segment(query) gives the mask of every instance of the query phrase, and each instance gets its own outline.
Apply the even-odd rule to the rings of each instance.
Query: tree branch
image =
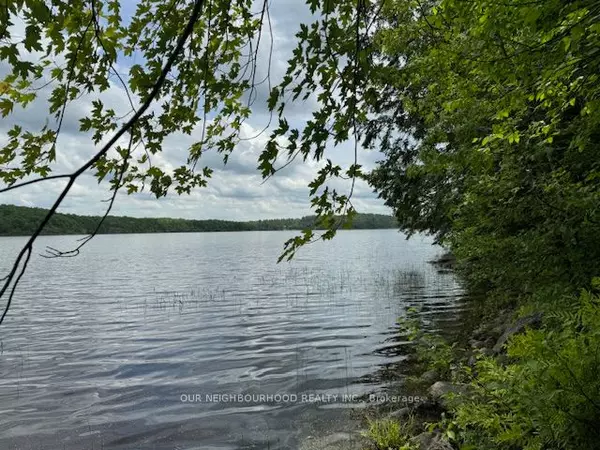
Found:
[[[69,181],[37,228],[20,251],[0,291],[0,299],[8,292],[13,280],[15,280],[10,291],[5,308],[0,318],[0,325],[2,324],[10,308],[16,288],[24,273],[30,258],[34,243],[57,210],[79,176],[86,171],[102,158],[123,135],[130,130],[151,105],[159,94],[167,76],[184,47],[186,42],[191,34],[195,25],[201,14],[204,0],[195,0],[191,16],[173,51],[169,57],[153,87],[148,96],[136,113],[113,136],[96,154],[69,177]],[[17,277],[17,270],[23,261],[22,267]]]
[[[46,247],[46,251],[47,255],[39,255],[46,258],[68,257],[72,257],[76,256],[80,253],[80,249],[96,236],[100,230],[100,229],[113,207],[118,191],[122,185],[123,178],[128,166],[128,161],[131,156],[133,140],[133,134],[131,132],[127,153],[117,179],[112,196],[108,201],[109,205],[107,209],[99,222],[93,232],[84,238],[80,239],[81,243],[74,249],[69,251],[61,251],[52,247]]]

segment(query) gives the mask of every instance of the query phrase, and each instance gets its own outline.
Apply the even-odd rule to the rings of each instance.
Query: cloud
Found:
[[[222,156],[213,151],[206,151],[199,163],[200,167],[207,165],[215,170],[208,187],[196,190],[190,195],[178,196],[172,193],[158,200],[147,192],[131,195],[119,194],[112,214],[140,217],[175,217],[205,219],[210,218],[240,220],[300,216],[310,214],[308,184],[322,164],[311,160],[294,162],[264,183],[257,169],[257,160],[268,138],[268,133],[264,133],[253,139],[241,141],[231,156],[227,165],[223,165]],[[276,84],[283,76],[295,42],[294,35],[300,23],[312,21],[312,16],[307,5],[296,0],[279,0],[271,3],[271,31],[266,30],[261,40],[260,60],[256,78],[259,82],[266,76],[271,38],[273,43],[271,66],[271,83]],[[76,169],[98,150],[89,136],[79,132],[79,119],[90,113],[92,97],[85,96],[68,106],[58,142],[57,161],[53,168],[54,173],[67,173]],[[79,179],[61,206],[61,211],[80,214],[101,214],[107,205],[101,201],[110,196],[107,183],[99,184],[92,174],[88,173]],[[25,110],[17,110],[10,119],[0,121],[0,143],[6,139],[5,132],[16,123],[35,130],[45,123],[55,125],[55,119],[47,114],[47,98],[50,86],[40,91],[39,98]],[[0,202],[31,206],[49,207],[56,199],[63,183],[49,181],[0,195]],[[201,135],[199,126],[191,136],[180,133],[171,136],[166,139],[161,153],[152,156],[153,164],[172,169],[186,163],[188,147]],[[268,120],[268,112],[265,104],[269,86],[266,81],[258,89],[251,119],[244,125],[243,136],[258,135]],[[364,182],[358,180],[354,190],[353,203],[360,212],[388,213],[389,211]],[[110,88],[100,96],[106,107],[114,108],[118,114],[127,112],[130,108],[125,92],[118,82],[111,82]],[[343,166],[354,163],[354,147],[352,142],[329,148],[326,156]],[[304,103],[299,103],[288,109],[290,123],[302,124],[316,106],[314,95]],[[360,150],[358,162],[368,169],[373,168],[381,154]],[[348,182],[336,182],[336,188],[349,190]],[[123,65],[118,71],[125,75],[129,69]],[[0,65],[0,76],[8,67]]]

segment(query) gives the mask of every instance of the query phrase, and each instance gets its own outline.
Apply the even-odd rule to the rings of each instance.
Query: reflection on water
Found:
[[[441,251],[420,238],[409,241],[393,230],[343,231],[334,241],[308,246],[291,264],[274,263],[289,232],[269,232],[98,236],[79,258],[55,260],[34,259],[4,327],[0,328],[0,448],[209,449],[275,448],[297,449],[306,437],[355,427],[348,408],[361,406],[352,397],[386,388],[386,372],[402,370],[404,340],[397,332],[396,320],[411,306],[419,306],[431,326],[452,326],[462,306],[461,291],[452,274],[439,273],[427,262]],[[23,238],[0,238],[0,268],[6,269]],[[44,237],[39,245],[68,248],[74,237]],[[296,396],[285,402],[275,395]]]

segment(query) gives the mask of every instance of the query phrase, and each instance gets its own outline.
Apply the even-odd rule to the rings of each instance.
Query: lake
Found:
[[[283,243],[293,232],[260,232],[116,235],[96,236],[77,258],[45,259],[38,256],[47,245],[65,250],[74,247],[77,236],[42,237],[5,322],[0,328],[0,449],[302,449],[314,437],[356,428],[356,410],[366,405],[364,394],[385,392],[390,382],[385,374],[403,369],[402,339],[395,321],[410,307],[419,306],[433,327],[453,327],[464,302],[460,286],[452,274],[440,272],[428,262],[443,252],[429,240],[417,236],[409,240],[395,230],[356,230],[339,232],[334,241],[313,243],[300,251],[291,263],[275,264]],[[25,238],[0,236],[0,277],[5,272]]]

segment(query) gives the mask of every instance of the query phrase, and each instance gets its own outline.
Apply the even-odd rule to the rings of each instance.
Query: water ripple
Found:
[[[401,370],[407,341],[399,335],[396,320],[411,306],[420,306],[423,316],[438,326],[451,326],[463,306],[461,289],[451,274],[438,272],[426,263],[441,251],[426,240],[408,240],[394,231],[343,231],[334,241],[308,247],[290,264],[274,264],[288,233],[284,232],[98,236],[79,258],[52,260],[33,259],[5,325],[0,330],[0,448],[125,449],[296,449],[307,436],[348,429],[354,425],[346,402],[261,401],[260,396],[362,394],[385,385],[388,370]],[[23,238],[0,238],[0,269],[6,270]],[[71,237],[43,237],[39,246],[66,247],[75,240]],[[211,400],[213,395],[249,397],[250,401]]]

